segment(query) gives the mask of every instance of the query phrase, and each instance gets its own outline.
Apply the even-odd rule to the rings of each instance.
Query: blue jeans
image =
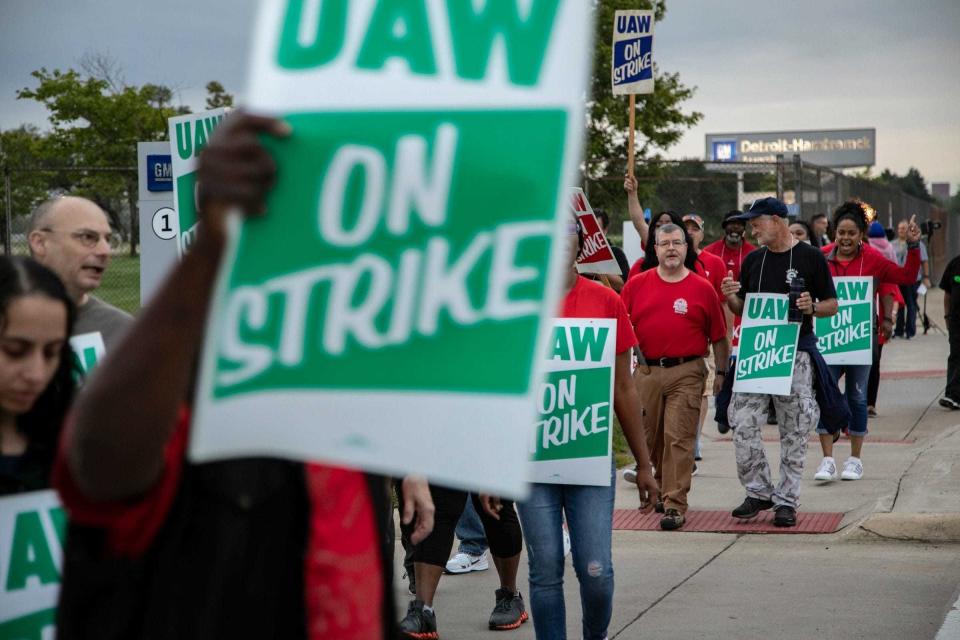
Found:
[[[854,436],[865,436],[867,432],[867,394],[871,365],[829,365],[829,369],[839,383],[840,376],[845,376],[844,390],[843,394],[851,411],[851,421],[848,427],[849,435]],[[819,423],[817,429],[817,434],[825,434],[829,432]]]
[[[615,494],[614,473],[611,469],[611,485],[606,487],[532,483],[529,500],[517,505],[527,547],[529,570],[529,597],[537,640],[566,640],[566,617],[563,588],[564,559],[562,536],[562,519],[565,514],[571,540],[573,564],[579,581],[582,612],[582,636],[584,640],[601,640],[606,637],[611,618],[614,583],[611,549],[612,539],[612,522]]]
[[[476,556],[482,555],[488,547],[483,526],[470,498],[468,499],[464,510],[457,524],[455,532],[457,537],[460,541],[458,552]]]

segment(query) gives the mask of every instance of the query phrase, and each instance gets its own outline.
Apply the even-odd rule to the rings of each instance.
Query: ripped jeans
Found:
[[[611,618],[614,584],[611,549],[615,488],[612,468],[610,487],[532,483],[529,499],[517,506],[527,545],[530,590],[529,596],[536,637],[540,640],[564,640],[566,636],[566,617],[563,588],[564,559],[561,525],[565,514],[571,540],[573,565],[579,581],[582,613],[582,636],[584,640],[601,640],[605,638]]]
[[[844,395],[851,412],[851,419],[848,429],[850,435],[863,437],[868,433],[867,425],[868,421],[867,410],[867,394],[871,365],[829,365],[829,369],[839,384],[840,378],[844,378]],[[830,433],[820,424],[817,429],[818,434]]]

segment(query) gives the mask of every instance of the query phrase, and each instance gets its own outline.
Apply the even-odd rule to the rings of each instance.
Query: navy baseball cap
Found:
[[[773,197],[768,197],[755,200],[749,209],[741,215],[732,218],[745,221],[764,215],[776,216],[784,218],[788,218],[788,210],[785,204],[781,201]]]

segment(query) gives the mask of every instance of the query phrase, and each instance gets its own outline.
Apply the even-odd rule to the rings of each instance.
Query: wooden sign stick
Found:
[[[629,112],[628,110],[629,120],[628,147],[628,164],[627,171],[630,178],[634,178],[634,164],[635,154],[634,150],[635,140],[635,95],[630,93],[629,98]]]

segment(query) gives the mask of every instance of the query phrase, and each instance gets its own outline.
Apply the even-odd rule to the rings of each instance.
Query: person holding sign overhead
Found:
[[[799,342],[791,352],[794,357],[788,395],[778,395],[762,392],[733,391],[727,413],[730,426],[736,430],[734,438],[738,476],[747,493],[743,503],[732,511],[733,517],[745,519],[754,517],[761,511],[775,508],[774,524],[778,526],[795,526],[807,440],[819,418],[820,410],[814,389],[815,380],[835,385],[819,356],[811,318],[832,316],[837,310],[837,296],[825,258],[818,249],[796,240],[790,232],[786,205],[779,200],[770,197],[756,200],[749,209],[736,219],[747,221],[762,248],[747,255],[743,262],[739,282],[735,280],[731,269],[721,285],[731,312],[743,316],[747,294],[790,294],[794,288],[792,310],[800,313]],[[761,426],[766,420],[767,408],[772,396],[779,423],[781,454],[779,483],[774,487],[761,436]],[[745,344],[741,344],[737,375],[741,377]]]
[[[261,215],[278,171],[261,138],[287,138],[291,129],[284,121],[236,111],[223,120],[199,159],[199,221],[197,239],[139,315],[116,352],[87,383],[66,423],[52,479],[70,516],[57,625],[59,637],[136,638],[345,638],[369,640],[395,637],[388,526],[393,527],[385,479],[353,469],[267,457],[244,457],[199,464],[186,458],[186,447],[193,428],[194,378],[214,283],[227,247],[227,215]],[[417,518],[411,541],[417,543],[432,530],[433,506],[425,480],[404,479],[405,523]],[[259,427],[270,433],[275,426],[263,415]]]
[[[909,251],[904,265],[900,266],[886,258],[866,241],[868,227],[874,210],[861,201],[848,201],[839,206],[834,213],[835,243],[823,250],[840,299],[848,303],[841,310],[851,307],[850,312],[838,314],[830,321],[817,322],[816,330],[826,359],[835,378],[846,377],[844,393],[852,415],[848,428],[851,442],[851,455],[845,462],[839,477],[845,480],[859,480],[863,473],[861,454],[863,441],[867,433],[867,391],[872,359],[873,341],[876,337],[871,306],[881,283],[912,285],[920,265],[920,228],[912,218],[906,235]],[[823,456],[814,478],[819,481],[832,481],[838,478],[837,466],[833,456],[834,435],[822,423],[817,427]],[[881,329],[888,334],[892,331],[895,318],[884,313]],[[856,363],[852,353],[860,336],[862,361]],[[863,314],[857,315],[852,311],[854,306],[863,308]],[[858,299],[866,303],[855,304]]]
[[[656,472],[655,478],[660,485],[662,502],[657,504],[657,510],[664,513],[659,525],[665,530],[679,529],[684,523],[693,469],[702,393],[707,375],[703,356],[713,343],[716,371],[713,393],[718,391],[729,361],[729,348],[726,336],[726,325],[718,296],[708,281],[696,275],[684,265],[688,247],[684,229],[669,222],[656,229],[655,242],[658,265],[630,279],[621,294],[629,315],[644,361],[639,367],[635,377],[646,420],[647,442]]]

